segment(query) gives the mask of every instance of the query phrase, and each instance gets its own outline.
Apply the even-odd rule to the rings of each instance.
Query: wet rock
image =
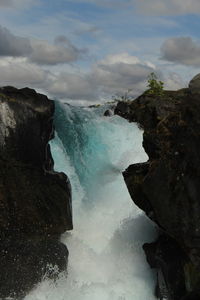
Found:
[[[147,215],[152,219],[154,219],[153,214],[153,209],[151,205],[151,204],[141,188],[141,183],[148,172],[149,166],[149,162],[145,163],[130,165],[123,174],[124,178],[130,194],[132,198],[133,198],[136,205],[146,212]]]
[[[1,270],[0,277],[1,286],[0,291],[1,299],[8,297],[8,290],[9,292],[9,296],[18,300],[23,298],[26,294],[26,292],[30,290],[40,281],[45,278],[56,279],[60,272],[66,270],[67,266],[68,252],[67,247],[56,239],[45,239],[47,240],[35,241],[23,241],[15,240],[3,241],[0,246],[0,253],[1,257],[0,262],[0,266]]]
[[[169,299],[180,300],[182,296],[186,295],[186,290],[183,265],[185,264],[182,262],[186,261],[186,257],[179,246],[174,240],[163,234],[161,234],[158,240],[154,243],[148,244],[144,244],[143,248],[146,254],[148,262],[152,268],[158,268],[157,278],[158,278],[156,290],[156,296],[160,299]]]
[[[166,259],[164,252],[164,248],[161,247],[164,259],[169,266],[172,265],[172,269],[180,269],[184,270],[185,292],[176,297],[179,293],[171,284],[169,278],[163,274],[158,276],[165,278],[166,287],[170,287],[168,292],[171,293],[170,300],[181,299],[189,293],[192,294],[198,293],[200,282],[200,205],[199,199],[200,195],[200,115],[200,98],[198,92],[191,93],[191,88],[175,91],[165,91],[162,96],[150,95],[145,93],[130,103],[119,104],[115,112],[124,117],[131,122],[137,122],[144,131],[144,138],[143,145],[145,150],[149,157],[149,161],[144,164],[138,164],[130,166],[123,174],[129,191],[133,200],[139,207],[145,211],[148,216],[156,222],[169,239],[166,244],[170,249],[173,239],[179,247],[179,251],[174,254],[178,262],[178,266],[173,267],[173,256]],[[184,260],[181,253],[186,254]],[[178,280],[182,282],[182,274]],[[123,106],[122,114],[120,111]],[[126,104],[127,108],[123,108]]]
[[[183,296],[182,300],[199,300],[200,298],[200,291],[198,292],[194,292],[188,293],[184,298]]]
[[[54,103],[45,96],[37,93],[33,90],[28,88],[18,89],[11,87],[5,87],[0,89],[0,226],[1,254],[5,250],[9,254],[0,256],[0,266],[2,275],[1,280],[0,293],[0,297],[8,296],[11,292],[19,295],[28,291],[37,282],[41,280],[42,273],[46,268],[47,263],[58,264],[60,270],[66,268],[66,259],[68,255],[67,249],[58,241],[61,233],[72,228],[71,193],[71,189],[69,181],[67,177],[64,173],[58,173],[53,170],[53,161],[48,143],[54,136],[53,118],[54,110]],[[61,257],[60,261],[56,259],[53,251],[46,256],[48,247],[53,250],[52,245],[57,251]],[[22,279],[19,285],[19,272],[27,274],[28,279]],[[26,258],[28,258],[28,264],[25,265]],[[14,254],[14,248],[16,248],[16,253]]]
[[[115,114],[117,114],[121,116],[126,116],[128,115],[130,110],[128,102],[119,101],[117,104],[117,105],[115,109]]]
[[[104,116],[112,116],[113,114],[112,110],[108,109],[104,112]]]

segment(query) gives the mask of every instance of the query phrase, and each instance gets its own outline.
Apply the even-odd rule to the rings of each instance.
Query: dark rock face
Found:
[[[123,175],[133,201],[152,219],[159,225],[161,229],[169,239],[164,241],[161,237],[153,247],[154,258],[158,269],[159,298],[162,299],[167,295],[167,299],[173,300],[188,299],[200,299],[200,100],[199,93],[196,93],[190,89],[183,89],[178,91],[165,91],[163,96],[150,95],[144,94],[131,103],[124,103],[117,106],[115,112],[131,121],[138,122],[140,126],[144,129],[144,138],[143,145],[145,150],[149,157],[149,161],[145,163],[133,165],[126,170]],[[172,255],[166,256],[166,249],[171,249]],[[165,274],[173,274],[173,269],[175,278],[171,283],[172,275],[168,276]],[[161,281],[165,283],[165,288],[161,287]],[[157,253],[161,253],[159,259]],[[125,104],[128,108],[123,108]]]
[[[200,74],[198,74],[190,81],[189,86],[190,93],[199,93],[200,95]]]
[[[152,268],[157,268],[158,272],[157,273],[157,279],[156,296],[160,299],[164,298],[167,299],[179,299],[186,294],[185,280],[184,275],[183,266],[182,262],[186,259],[185,254],[180,249],[179,245],[172,239],[168,236],[162,234],[159,238],[155,243],[148,244],[144,244],[143,248],[146,254],[148,262]]]
[[[108,117],[113,115],[113,114],[112,110],[108,109],[104,112],[104,116],[108,116]]]
[[[0,298],[15,294],[18,297],[22,296],[36,284],[43,277],[48,265],[58,266],[58,270],[63,270],[66,268],[68,252],[66,247],[59,242],[59,235],[65,231],[72,229],[71,190],[69,181],[67,177],[64,173],[57,173],[53,171],[53,161],[48,143],[54,136],[53,120],[54,108],[54,103],[45,96],[37,93],[33,90],[26,88],[18,90],[12,87],[5,87],[0,89],[0,207],[1,211],[0,216],[0,265],[1,271],[0,284]]]
[[[25,241],[11,240],[3,242],[0,247],[0,265],[1,271],[0,276],[1,288],[0,286],[1,299],[5,299],[8,295],[17,299],[18,300],[23,298],[26,294],[29,291],[43,278],[48,278],[55,279],[61,271],[65,271],[67,267],[68,251],[65,245],[54,239],[48,239],[35,242],[29,240]]]

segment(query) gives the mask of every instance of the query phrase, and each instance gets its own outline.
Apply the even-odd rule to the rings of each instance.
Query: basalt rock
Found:
[[[46,272],[49,266],[57,267],[59,271],[66,269],[68,253],[67,248],[59,242],[60,234],[67,230],[72,229],[71,194],[70,182],[64,173],[58,173],[53,170],[53,161],[48,143],[54,136],[53,118],[54,110],[54,102],[50,100],[45,96],[37,93],[33,90],[28,88],[18,89],[11,87],[5,87],[0,89],[0,266],[1,270],[0,283],[0,298],[3,299],[10,295],[14,295],[18,298],[30,290],[36,283],[40,281]]]
[[[189,85],[189,89],[191,93],[199,93],[200,95],[200,74],[198,74],[190,81]]]
[[[156,242],[149,244],[144,244],[143,248],[146,254],[148,262],[152,268],[157,268],[158,272],[157,273],[157,277],[156,296],[160,299],[164,298],[165,299],[173,299],[180,300],[186,293],[185,279],[184,276],[183,263],[186,259],[185,254],[180,248],[177,244],[175,240],[166,235],[162,234]]]
[[[52,280],[56,279],[61,271],[65,272],[67,267],[68,253],[67,247],[58,240],[49,238],[49,239],[37,241],[25,240],[20,241],[18,240],[4,240],[0,246],[0,270],[1,268],[0,278],[1,286],[0,284],[1,299],[7,299],[8,295],[13,298],[19,300],[23,299],[27,292],[31,290],[40,280],[47,278]]]
[[[151,256],[156,261],[155,265],[158,269],[158,281],[159,299],[179,300],[182,299],[198,299],[200,283],[200,101],[199,92],[191,91],[191,88],[174,91],[164,91],[163,95],[155,95],[145,93],[134,101],[127,103],[120,103],[116,108],[115,112],[132,122],[137,122],[144,131],[144,136],[143,145],[145,150],[149,157],[149,162],[130,166],[123,174],[130,194],[134,202],[153,220],[158,224],[161,230],[167,238],[164,240],[160,237],[156,243],[152,245],[153,249]],[[173,274],[174,271],[176,286],[173,286],[172,277],[165,274]],[[166,254],[166,249],[171,249],[169,257]],[[164,282],[164,289],[161,282]]]
[[[107,109],[104,113],[105,114],[103,115],[108,117],[113,115],[113,113],[111,109]]]

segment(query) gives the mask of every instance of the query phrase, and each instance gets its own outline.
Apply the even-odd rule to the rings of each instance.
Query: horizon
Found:
[[[0,86],[10,85],[20,88],[27,86],[47,95],[51,98],[63,100],[74,105],[88,105],[112,100],[112,96],[123,96],[130,88],[134,98],[146,89],[148,75],[152,72],[156,73],[159,79],[164,82],[164,88],[174,90],[186,87],[193,76],[199,73],[200,61],[200,41],[198,37],[198,31],[200,8],[199,0],[191,0],[189,4],[184,0],[169,0],[166,4],[165,0],[152,0],[147,3],[143,0],[104,0],[100,1],[94,0],[48,0],[0,0],[0,15],[1,19],[0,28]]]

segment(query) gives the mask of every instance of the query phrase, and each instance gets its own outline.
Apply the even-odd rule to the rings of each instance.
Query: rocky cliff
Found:
[[[54,103],[45,96],[37,93],[33,90],[28,88],[18,89],[11,87],[0,88],[0,211],[0,270],[0,298],[3,299],[9,296],[22,297],[46,274],[51,277],[56,276],[51,267],[55,266],[58,272],[66,269],[68,253],[67,247],[59,242],[60,233],[72,229],[71,194],[70,184],[66,174],[53,172],[53,161],[48,143],[54,136],[53,120],[54,108]]]
[[[177,91],[164,91],[162,95],[151,94],[145,93],[132,102],[119,102],[115,110],[116,113],[132,122],[137,122],[144,130],[143,146],[150,159],[145,163],[132,165],[123,173],[125,181],[133,201],[153,220],[160,226],[160,236],[155,243],[144,245],[148,261],[152,267],[157,268],[157,274],[158,280],[156,292],[159,299],[178,300],[193,300],[200,299],[200,91],[199,86],[200,76],[196,76],[191,82],[188,88]]]

